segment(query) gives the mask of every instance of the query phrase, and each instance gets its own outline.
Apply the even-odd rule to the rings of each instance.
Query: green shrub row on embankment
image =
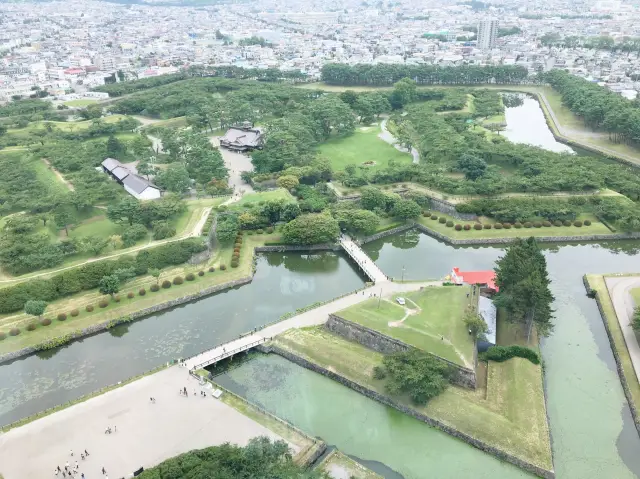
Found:
[[[16,285],[0,289],[0,314],[6,314],[21,310],[28,300],[41,300],[49,302],[86,290],[96,288],[103,277],[123,269],[133,269],[136,275],[145,275],[151,267],[159,269],[166,267],[185,263],[196,253],[203,251],[206,247],[203,241],[199,239],[187,239],[140,251],[136,256],[124,256],[112,261],[105,260],[88,263],[79,267],[70,269],[46,279],[35,279],[23,282]]]

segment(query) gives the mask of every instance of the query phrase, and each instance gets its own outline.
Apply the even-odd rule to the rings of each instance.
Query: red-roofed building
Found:
[[[451,282],[458,285],[465,284],[469,284],[473,285],[478,284],[482,287],[485,287],[493,292],[498,292],[499,288],[495,283],[495,272],[491,270],[487,271],[460,271],[458,267],[453,267],[451,275]]]

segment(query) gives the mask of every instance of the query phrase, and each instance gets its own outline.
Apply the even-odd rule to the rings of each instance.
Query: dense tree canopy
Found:
[[[327,83],[335,85],[371,85],[380,86],[391,85],[404,78],[410,78],[419,84],[488,84],[492,83],[503,84],[522,83],[528,76],[527,68],[520,66],[474,66],[470,65],[451,67],[446,67],[430,65],[360,64],[352,66],[344,64],[329,63],[322,67],[322,80]]]
[[[286,442],[282,441],[271,442],[267,437],[258,437],[250,440],[245,448],[226,443],[222,445],[199,450],[194,450],[167,460],[156,466],[143,472],[138,478],[142,479],[273,479],[319,479],[323,477],[322,472],[306,470],[294,462]]]
[[[538,334],[548,337],[553,327],[553,311],[551,305],[554,299],[549,287],[551,281],[548,277],[546,261],[535,239],[531,237],[525,240],[519,238],[507,248],[505,255],[498,260],[495,267],[496,277],[496,283],[499,287],[499,291],[494,298],[496,306],[505,309],[509,321],[525,324],[529,337],[535,324]]]
[[[284,226],[282,235],[284,243],[295,245],[308,245],[333,242],[338,238],[340,231],[338,221],[331,216],[326,214],[306,214],[298,217]]]

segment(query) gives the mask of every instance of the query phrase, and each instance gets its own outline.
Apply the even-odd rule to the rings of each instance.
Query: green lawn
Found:
[[[379,126],[370,126],[366,131],[358,130],[352,135],[342,138],[329,140],[318,147],[318,153],[329,160],[334,171],[342,170],[348,165],[361,166],[370,170],[386,168],[391,160],[401,163],[412,163],[411,155],[399,151],[395,148],[377,137],[380,132]],[[376,165],[368,166],[362,164],[372,160]]]
[[[640,288],[635,288],[631,290],[631,294],[633,298],[636,305],[636,306],[640,306]]]
[[[581,236],[599,234],[610,234],[612,233],[607,226],[597,220],[593,215],[585,214],[578,217],[581,220],[590,219],[593,223],[589,226],[576,227],[574,226],[556,226],[536,228],[522,228],[518,229],[513,227],[509,229],[488,229],[476,230],[472,227],[477,222],[460,220],[439,212],[434,212],[439,218],[444,217],[447,221],[451,220],[456,224],[464,225],[467,224],[471,225],[471,229],[467,231],[463,230],[457,231],[452,227],[448,227],[437,220],[425,217],[420,217],[417,222],[432,230],[453,239],[509,238],[539,236]],[[495,224],[495,222],[487,218],[482,219],[483,223]]]
[[[442,395],[432,399],[425,407],[415,406],[405,397],[393,397],[397,401],[491,445],[546,469],[552,469],[551,452],[542,383],[542,368],[520,358],[515,358],[503,363],[489,363],[487,387],[478,387],[475,391],[451,385]],[[382,362],[382,355],[332,333],[321,327],[316,328],[292,329],[274,339],[277,345],[304,357],[310,361],[335,372],[367,388],[385,394],[385,380],[373,380],[373,368]]]
[[[288,201],[293,201],[294,199],[292,195],[285,189],[281,188],[278,189],[256,193],[247,194],[242,197],[240,201],[234,203],[230,206],[234,208],[241,207],[245,205],[258,203],[261,201],[267,201],[271,200],[284,199]]]
[[[166,279],[172,280],[176,276],[185,276],[189,271],[195,274],[200,270],[206,271],[203,277],[197,276],[193,282],[186,281],[181,285],[161,290],[156,293],[149,292],[149,287],[157,280],[150,276],[138,277],[123,285],[119,294],[121,298],[121,302],[110,301],[106,308],[98,308],[98,302],[105,297],[96,290],[87,291],[52,302],[48,307],[44,316],[52,319],[52,324],[48,326],[37,325],[35,331],[26,331],[25,326],[34,319],[22,312],[0,316],[0,331],[8,332],[11,327],[19,327],[22,333],[15,337],[9,336],[0,342],[0,355],[40,343],[48,339],[54,338],[114,319],[120,318],[138,310],[200,291],[205,288],[251,275],[252,267],[253,250],[267,241],[277,241],[281,238],[278,232],[270,234],[244,236],[243,246],[240,253],[240,265],[237,269],[229,267],[234,246],[218,248],[208,261],[201,265],[190,265],[186,264],[168,268],[162,271],[160,282]],[[77,309],[81,312],[76,318],[69,316],[63,323],[55,319],[59,313],[69,314],[72,309]],[[147,290],[146,296],[138,296],[138,290],[143,287]],[[90,304],[95,308],[93,312],[88,312],[84,309]],[[136,295],[131,300],[126,297],[130,291]],[[218,269],[221,264],[227,265],[225,271]],[[208,272],[209,266],[214,266],[216,272]]]
[[[82,121],[68,121],[64,122],[52,121],[38,121],[30,123],[27,127],[19,129],[9,129],[6,134],[14,134],[27,133],[31,131],[45,129],[47,124],[49,124],[61,130],[68,131],[76,131],[86,129],[92,124],[92,120],[86,120]],[[125,115],[115,114],[101,118],[102,121],[106,123],[115,123],[127,117]]]
[[[31,162],[31,168],[36,174],[38,180],[52,193],[56,193],[60,195],[64,195],[70,191],[69,188],[55,173],[43,160],[34,158]]]
[[[72,107],[86,107],[90,105],[98,103],[98,101],[97,100],[85,99],[78,99],[76,100],[72,100],[64,102],[64,105]]]
[[[402,295],[406,301],[405,307],[398,305],[394,300],[384,300],[372,299],[338,312],[338,316],[370,328],[423,350],[469,368],[473,368],[473,352],[474,344],[463,322],[464,313],[470,301],[467,295],[471,288],[465,287],[442,286],[444,287],[427,287],[422,291]]]
[[[124,226],[113,222],[106,217],[106,211],[104,210],[96,209],[96,216],[86,219],[74,227],[69,230],[69,237],[78,238],[88,236],[98,236],[103,238],[107,238],[113,235],[119,235],[124,231]]]

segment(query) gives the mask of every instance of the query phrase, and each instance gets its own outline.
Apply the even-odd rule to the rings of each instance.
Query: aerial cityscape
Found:
[[[640,39],[640,5],[614,0],[537,3],[488,1],[340,1],[108,0],[32,1],[1,2],[0,8],[0,479],[84,478],[199,479],[321,479],[526,478],[561,479],[640,478]]]

